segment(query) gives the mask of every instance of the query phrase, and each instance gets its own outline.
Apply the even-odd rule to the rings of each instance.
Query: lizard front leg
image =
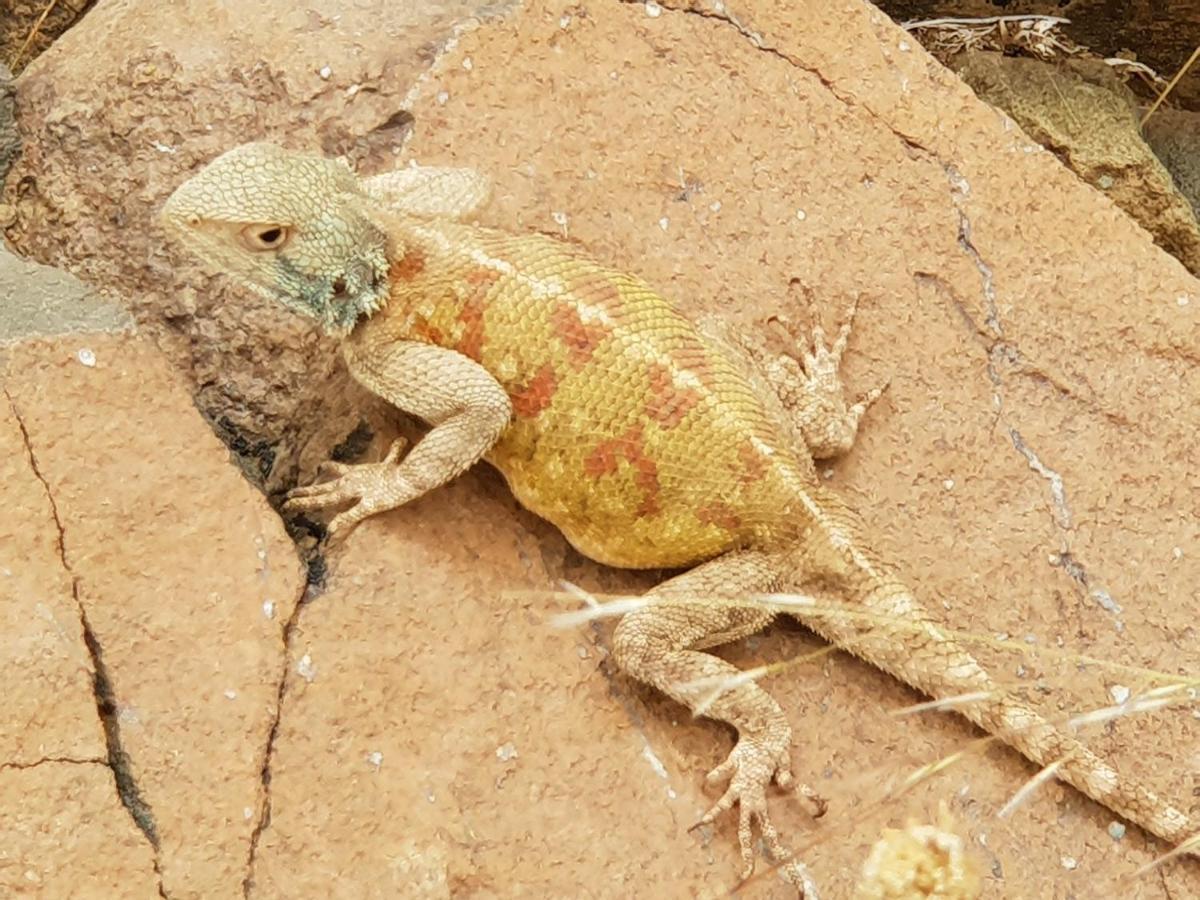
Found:
[[[307,511],[350,502],[354,504],[331,521],[326,531],[331,538],[346,532],[366,517],[403,505],[457,476],[483,457],[507,427],[512,414],[511,403],[502,386],[478,363],[452,350],[418,342],[377,340],[355,335],[343,347],[352,376],[398,408],[421,418],[433,426],[402,461],[398,461],[404,442],[395,442],[383,462],[354,465],[331,464],[336,478],[292,490],[282,509],[287,513]]]
[[[770,554],[753,551],[726,554],[662,583],[647,594],[648,605],[623,616],[613,635],[613,654],[617,666],[634,678],[654,686],[694,711],[704,702],[702,715],[728,723],[738,731],[737,743],[727,759],[707,776],[710,784],[729,779],[729,788],[697,824],[707,824],[735,805],[739,806],[738,836],[745,877],[753,873],[752,826],[756,820],[769,850],[780,862],[789,858],[768,815],[765,790],[772,781],[787,789],[793,785],[790,760],[791,729],[777,702],[753,681],[736,682],[737,667],[701,650],[760,631],[774,618],[773,610],[749,602],[747,595],[774,590],[778,584],[779,562]],[[801,865],[794,861],[784,867],[785,875],[804,892],[808,880]],[[806,784],[800,788],[818,816],[824,812],[824,803]],[[713,684],[731,678],[734,686],[721,690]]]

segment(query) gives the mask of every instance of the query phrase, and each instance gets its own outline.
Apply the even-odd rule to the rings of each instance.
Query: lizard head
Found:
[[[317,320],[329,334],[346,335],[363,315],[369,315],[387,303],[387,235],[368,218],[356,175],[346,162],[290,152],[269,143],[250,143],[224,153],[175,190],[164,206],[160,218],[166,230],[191,252],[258,293]]]

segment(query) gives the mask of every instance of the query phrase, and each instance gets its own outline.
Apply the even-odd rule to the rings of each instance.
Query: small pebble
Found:
[[[514,745],[510,742],[498,747],[495,752],[496,757],[502,761],[508,761],[515,758],[519,755]]]
[[[331,76],[332,70],[330,66],[326,65],[321,68],[318,72],[319,76],[324,80],[328,80]]]
[[[298,674],[307,681],[311,683],[315,677],[316,669],[309,654],[305,654],[299,661],[297,667]]]
[[[807,217],[806,212],[802,209],[798,209],[795,214],[796,219],[799,221],[805,221]]]
[[[378,751],[371,751],[366,757],[369,764],[377,770],[379,770],[381,766],[383,757],[382,753]]]
[[[1069,856],[1060,856],[1060,862],[1064,869],[1073,870],[1077,868],[1078,864],[1077,860],[1073,857]]]
[[[647,15],[652,18],[656,18],[660,16],[662,12],[662,7],[654,0],[648,0],[645,4],[645,10]]]
[[[236,691],[232,689],[226,689],[223,693],[226,698],[230,700],[236,699],[237,695]]]
[[[96,357],[93,351],[88,348],[82,348],[77,352],[77,357],[80,363],[87,367],[94,367],[96,364]]]
[[[1120,841],[1125,835],[1126,831],[1126,827],[1123,823],[1114,821],[1108,827],[1107,832],[1114,841]]]
[[[1119,705],[1123,704],[1129,699],[1131,691],[1127,686],[1117,684],[1111,687],[1109,693],[1115,703]]]
[[[954,488],[955,484],[954,480],[948,478],[943,481],[943,486],[946,491],[950,491]]]
[[[270,600],[265,600],[262,605],[263,615],[269,620],[273,619],[275,611],[275,604]]]

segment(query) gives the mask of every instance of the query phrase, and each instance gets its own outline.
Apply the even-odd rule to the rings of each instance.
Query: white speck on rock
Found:
[[[318,75],[324,80],[328,80],[332,74],[332,70],[330,66],[326,65],[318,69]]]
[[[1111,176],[1107,175],[1102,175],[1097,178],[1097,186],[1103,190],[1108,190],[1112,188],[1115,182]]]
[[[1183,549],[1177,546],[1173,548],[1172,553],[1173,557],[1177,560],[1181,559],[1183,556]]]
[[[254,810],[250,807],[243,807],[243,815],[244,819],[248,821],[253,818],[254,814]]]
[[[234,700],[237,696],[237,692],[232,689],[226,689],[223,693],[226,698],[230,700]]]
[[[444,90],[437,92],[435,99],[438,105],[444,105],[447,103],[449,96],[448,92]]]
[[[798,209],[795,214],[795,217],[797,220],[802,222],[806,220],[808,214],[802,209]]]
[[[317,669],[313,663],[310,655],[306,653],[302,656],[297,665],[297,673],[308,682],[313,682]]]
[[[502,761],[506,762],[518,757],[519,755],[514,745],[510,742],[496,748],[495,753],[496,757]]]
[[[274,619],[275,607],[274,601],[269,600],[265,600],[262,605],[262,610],[265,617],[269,620]]]
[[[377,772],[381,767],[383,755],[380,751],[372,751],[365,756],[367,761]]]
[[[1111,687],[1109,691],[1110,695],[1115,703],[1119,704],[1123,704],[1127,702],[1131,693],[1130,688],[1124,685],[1116,684]]]
[[[567,227],[569,221],[569,217],[567,213],[559,211],[552,211],[551,216],[552,220],[558,225],[563,228]]]
[[[462,67],[464,70],[471,71],[473,68],[473,61],[471,57],[465,57],[462,62]]]
[[[943,486],[946,491],[952,491],[955,485],[954,479],[948,478],[943,481]]]
[[[1126,831],[1126,827],[1122,822],[1113,821],[1108,827],[1107,832],[1114,841],[1120,841],[1125,835]]]
[[[559,24],[560,29],[566,30],[570,25],[572,21],[572,16],[569,14],[565,14],[560,17]]]
[[[663,217],[658,220],[658,224],[661,230],[667,231],[669,224],[669,217]]]
[[[1186,307],[1190,302],[1190,297],[1185,294],[1184,295],[1180,295],[1176,298],[1176,302],[1178,306],[1182,307]]]
[[[665,766],[653,751],[648,744],[643,746],[642,756],[648,761],[655,773],[665,780],[669,777]]]
[[[88,348],[81,348],[77,353],[77,357],[80,363],[87,367],[94,367],[96,364],[96,357],[94,351]]]
[[[1069,870],[1073,870],[1077,868],[1078,864],[1077,860],[1073,857],[1064,855],[1060,857],[1060,862],[1063,868]]]
[[[654,0],[646,0],[645,7],[645,11],[648,16],[652,18],[656,18],[660,16],[662,12],[662,6]]]
[[[901,52],[909,52],[911,49],[911,45],[906,41],[899,41],[898,47]]]

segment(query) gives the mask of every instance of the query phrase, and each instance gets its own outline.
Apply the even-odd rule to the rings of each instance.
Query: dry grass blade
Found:
[[[1158,857],[1141,867],[1132,874],[1131,878],[1138,878],[1160,866],[1164,863],[1178,856],[1186,854],[1200,852],[1200,833],[1197,833],[1166,853]]]
[[[1036,789],[1054,776],[1065,762],[1065,759],[1060,759],[1044,767],[1024,784],[1002,808],[998,811],[997,816],[1001,818],[1007,817],[1021,805]]]
[[[23,42],[9,62],[8,66],[10,70],[15,71],[24,54],[40,32],[42,26],[49,15],[57,5],[58,0],[50,0],[31,28]]]
[[[1200,54],[1200,45],[1198,45],[1187,61],[1174,76],[1139,122],[1139,127],[1144,127],[1146,123],[1163,102],[1183,76],[1190,68]]]
[[[975,702],[988,700],[994,696],[994,691],[978,691],[924,702],[893,710],[891,714],[898,717],[929,711],[954,709],[955,707]]]
[[[780,662],[765,665],[742,671],[733,676],[722,675],[705,677],[677,684],[680,689],[690,692],[698,692],[711,689],[709,693],[702,697],[693,709],[693,715],[697,717],[705,715],[712,704],[724,694],[744,684],[756,681],[760,678],[815,661],[838,651],[835,646],[829,645],[818,650]]]

